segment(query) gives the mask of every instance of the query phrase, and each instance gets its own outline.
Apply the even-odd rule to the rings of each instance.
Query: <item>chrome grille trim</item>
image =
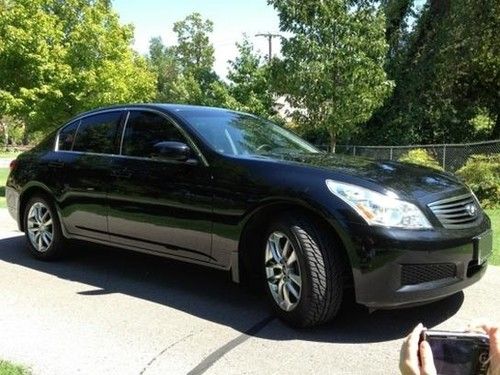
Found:
[[[478,203],[471,193],[444,199],[430,203],[428,206],[442,225],[446,228],[451,229],[462,229],[472,227],[478,223],[482,217],[482,211]],[[476,213],[473,217],[468,212],[466,207],[472,203],[476,209]]]

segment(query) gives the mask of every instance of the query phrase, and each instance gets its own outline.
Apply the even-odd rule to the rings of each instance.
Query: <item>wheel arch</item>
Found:
[[[238,261],[239,279],[245,282],[253,280],[260,275],[254,271],[258,268],[258,264],[259,254],[256,250],[262,247],[262,236],[257,235],[264,232],[274,219],[287,212],[296,212],[306,216],[313,220],[315,224],[327,231],[330,235],[334,236],[336,241],[340,244],[342,255],[349,268],[349,283],[352,283],[352,255],[348,250],[348,246],[342,238],[340,225],[335,218],[327,218],[325,213],[318,209],[303,202],[295,201],[280,200],[265,204],[252,211],[248,216],[244,223],[240,236],[238,244]]]
[[[40,195],[48,197],[54,204],[54,197],[49,188],[45,185],[41,183],[37,182],[32,182],[26,186],[23,190],[20,195],[19,202],[18,217],[19,229],[24,232],[24,212],[27,204],[30,198],[36,194],[40,194]]]

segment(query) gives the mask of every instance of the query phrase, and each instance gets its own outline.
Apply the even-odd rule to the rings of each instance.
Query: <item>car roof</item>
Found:
[[[231,110],[223,108],[213,107],[194,105],[182,104],[160,103],[131,103],[129,104],[124,104],[102,107],[82,113],[78,114],[77,117],[83,117],[95,113],[116,109],[118,110],[123,109],[143,108],[161,110],[173,113],[180,112],[200,112],[198,113],[208,112],[212,113],[217,112],[236,112]]]

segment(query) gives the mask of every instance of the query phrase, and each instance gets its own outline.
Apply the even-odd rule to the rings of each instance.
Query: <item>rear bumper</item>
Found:
[[[356,250],[359,262],[353,269],[354,284],[357,302],[372,308],[395,308],[421,304],[438,300],[458,292],[480,280],[487,270],[487,259],[484,255],[491,254],[491,234],[489,218],[485,219],[478,227],[460,231],[427,231],[427,233],[400,233],[396,231],[384,229],[368,233],[365,227],[364,236],[358,230]],[[483,256],[478,255],[480,245]]]
[[[8,211],[12,218],[18,222],[19,218],[19,193],[14,189],[12,187],[6,186],[5,189],[6,202]]]

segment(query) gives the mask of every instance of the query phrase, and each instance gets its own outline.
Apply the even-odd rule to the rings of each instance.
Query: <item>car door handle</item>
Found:
[[[124,178],[130,178],[132,175],[131,171],[125,170],[116,171],[116,170],[111,172],[111,176],[115,177]]]
[[[57,161],[50,161],[48,164],[49,167],[58,168],[62,168],[64,166],[64,162],[60,160],[55,160]]]

